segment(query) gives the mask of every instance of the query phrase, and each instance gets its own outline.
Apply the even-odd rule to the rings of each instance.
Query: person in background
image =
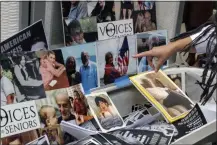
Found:
[[[201,53],[207,53],[206,59],[207,61],[204,67],[203,75],[202,76],[202,81],[198,83],[200,84],[203,89],[204,87],[203,92],[200,98],[202,105],[204,105],[209,101],[216,89],[217,84],[213,85],[215,79],[217,62],[213,60],[217,57],[216,56],[217,47],[216,40],[217,36],[216,32],[217,28],[217,13],[215,13],[208,21],[197,28],[189,32],[184,33],[170,40],[172,42],[166,45],[157,47],[153,47],[153,49],[137,54],[132,57],[136,58],[143,57],[147,57],[148,62],[151,67],[157,72],[163,64],[167,59],[174,54],[179,51],[183,51],[188,52],[186,51]],[[158,61],[156,65],[153,64],[152,59],[156,57]],[[208,76],[208,69],[212,75]]]
[[[152,14],[148,11],[145,11],[144,15],[144,19],[143,32],[149,31],[156,30],[156,26],[154,22],[152,22],[151,15]]]
[[[81,75],[81,79],[82,85],[85,91],[87,91],[93,88],[99,87],[98,86],[97,69],[97,68],[96,64],[89,60],[89,54],[86,52],[81,52],[81,57],[82,63],[83,65],[81,66],[79,71]]]
[[[104,84],[106,85],[112,83],[114,83],[115,79],[120,77],[121,76],[120,72],[116,69],[113,63],[113,56],[111,52],[107,52],[105,56],[105,61],[106,63],[105,67],[104,80]]]
[[[68,45],[67,43],[68,46],[73,45],[81,44],[86,43],[85,39],[84,38],[83,30],[82,29],[79,21],[78,20],[74,20],[68,25],[69,33],[70,33],[72,42],[71,41]]]
[[[83,1],[84,2],[80,1],[71,0],[71,7],[69,12],[68,19],[72,20],[71,21],[87,17],[88,15],[87,6],[87,2]]]
[[[5,106],[4,105],[16,103],[15,92],[14,87],[11,81],[6,77],[2,75],[2,70],[3,72],[2,67],[0,63],[0,72],[1,88],[1,106]]]
[[[142,13],[138,13],[135,25],[135,33],[139,33],[143,32],[143,28],[142,28],[144,24],[144,15]]]
[[[70,86],[73,86],[77,84],[81,83],[81,77],[80,73],[76,71],[76,62],[74,57],[73,56],[69,56],[68,58],[67,56],[66,63],[66,70]]]

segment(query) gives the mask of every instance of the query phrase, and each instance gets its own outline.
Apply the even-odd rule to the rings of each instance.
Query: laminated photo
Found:
[[[90,90],[91,89],[99,87],[98,72],[96,50],[96,43],[87,43],[89,44],[85,44],[74,46],[72,46],[61,48],[63,56],[67,74],[70,85],[71,86],[81,83],[85,92]]]
[[[33,145],[31,144],[36,145],[49,145],[50,143],[48,139],[47,135],[43,135],[45,136],[42,136],[35,140],[25,145]]]
[[[1,107],[1,111],[0,115],[1,119],[1,138],[9,137],[14,135],[37,129],[40,128],[40,122],[39,120],[37,111],[36,106],[34,101],[28,101],[28,103],[24,102],[22,103],[12,104],[4,106]]]
[[[64,62],[61,50],[52,50],[54,51],[48,50],[50,51],[39,51],[35,53],[40,61],[40,65],[39,67],[41,74],[45,91],[55,90],[56,89],[65,88],[69,87],[69,83],[67,75],[66,68],[64,65]]]
[[[87,6],[88,10],[88,16],[93,17],[91,16],[96,16],[97,18],[97,23],[107,22],[111,21],[115,21],[116,20],[115,13],[115,7],[114,3],[116,2],[112,1],[90,1],[92,2],[88,2]]]
[[[119,38],[106,40],[97,42],[97,47],[98,65],[100,82],[100,86],[107,85],[111,83],[114,83],[116,79],[122,76],[127,75],[131,75],[136,73],[136,59],[133,59],[131,56],[136,53],[136,36],[132,35],[133,36],[127,36]]]
[[[156,17],[156,9],[155,2],[153,1],[138,1],[134,2],[131,3],[134,3],[134,12],[133,10],[132,15],[134,26],[134,32],[137,33],[145,32],[150,31],[157,30]]]
[[[70,102],[72,109],[72,113],[75,115],[76,119],[76,123],[79,125],[93,118],[93,117],[89,108],[89,104],[88,106],[87,101],[84,95],[84,92],[81,84],[77,85],[67,88],[68,93]]]
[[[62,137],[63,135],[61,130],[60,125],[55,125],[57,126],[48,127],[41,129],[40,130],[40,135],[43,136],[47,136],[50,143],[50,144],[54,145],[52,144],[59,145],[64,144],[64,141]]]
[[[39,115],[41,123],[41,127],[49,127],[60,124],[62,120],[69,122],[73,124],[76,124],[75,117],[73,113],[72,115],[72,109],[69,98],[68,93],[66,88],[62,89],[59,89],[50,91],[46,91],[47,98],[45,99],[37,100],[36,103],[37,108]]]
[[[22,30],[16,34],[5,40],[0,43],[1,50],[0,52],[3,53],[16,53],[24,51],[30,51],[47,50],[48,48],[48,46],[44,30],[42,20],[40,20],[36,22]]]
[[[153,71],[142,73],[138,75],[129,78],[132,82],[141,93],[145,96],[148,101],[152,103],[158,111],[162,113],[166,120],[171,123],[181,118],[185,117],[188,112],[193,108],[194,104],[176,84],[171,80],[170,80],[168,76],[160,70],[156,73]]]
[[[126,20],[121,20],[109,22],[98,23],[97,25],[98,39],[101,40],[105,40],[113,38],[117,38],[125,36],[132,35],[134,34],[133,24],[133,20],[131,19],[124,19]]]
[[[125,126],[124,122],[117,109],[110,98],[106,92],[102,92],[100,93],[94,93],[86,96],[86,97],[92,113],[99,126],[102,131],[102,132],[106,132],[124,127]]]
[[[21,52],[19,53],[1,54],[0,60],[2,76],[1,79],[1,105],[5,105],[18,102],[25,102],[25,101],[41,99],[46,98],[42,78],[39,67],[39,61],[35,53],[36,52]]]
[[[137,34],[137,52],[140,53],[142,52],[151,50],[153,47],[165,45],[167,44],[167,31],[165,30],[157,30],[159,31],[154,31],[148,32]],[[138,58],[138,73],[140,73],[146,71],[152,70],[152,69],[149,65],[146,57],[141,57],[143,58]],[[166,61],[163,65],[162,69],[168,65],[168,61]],[[157,60],[155,59],[153,59],[153,63],[156,64]]]
[[[30,145],[29,143],[33,141],[34,141],[34,143],[36,142],[35,141],[39,139],[40,136],[39,135],[37,132],[37,130],[31,130],[33,131],[29,131],[21,133],[20,133],[13,135],[12,135],[8,137],[2,138],[2,135],[1,138],[1,144],[4,145],[28,145],[26,144]],[[49,145],[49,141],[48,144],[44,143],[46,144],[35,144],[36,145]]]

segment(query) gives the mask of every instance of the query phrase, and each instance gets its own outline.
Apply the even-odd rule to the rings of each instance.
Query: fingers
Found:
[[[142,57],[146,56],[144,57],[149,56],[153,56],[152,50],[148,51],[146,51],[132,56],[135,58],[139,58]]]
[[[155,70],[155,67],[152,61],[153,59],[153,57],[147,57],[148,64],[150,65],[153,70]]]
[[[160,59],[159,59],[156,67],[155,68],[155,72],[158,72],[160,68],[164,62],[164,60]]]

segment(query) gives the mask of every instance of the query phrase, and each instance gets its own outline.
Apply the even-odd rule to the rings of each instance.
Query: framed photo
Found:
[[[167,31],[165,30],[158,30],[156,31],[147,32],[143,33],[137,34],[137,52],[140,53],[142,52],[151,50],[152,48],[157,46],[166,45],[168,40],[167,39]],[[146,71],[152,70],[152,69],[149,65],[147,60],[146,57],[141,57],[143,58],[138,58],[138,65],[137,72],[140,73]],[[168,61],[166,61],[163,65],[162,69],[163,67],[164,69],[167,65],[168,67]],[[153,58],[153,63],[156,64],[156,60],[154,59]]]
[[[132,82],[137,88],[146,98],[149,101],[159,110],[168,122],[173,122],[181,118],[185,117],[186,114],[193,108],[194,104],[176,84],[171,80],[170,80],[168,76],[160,70],[156,73],[153,71],[148,72],[137,75],[130,78]]]
[[[124,127],[125,125],[123,120],[115,106],[111,100],[106,92],[103,92],[99,93],[94,93],[86,96],[86,97],[92,113],[98,124],[99,125],[102,132],[106,132],[120,128]]]

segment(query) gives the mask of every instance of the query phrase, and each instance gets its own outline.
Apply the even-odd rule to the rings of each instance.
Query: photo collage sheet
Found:
[[[95,120],[99,126],[101,132],[108,132],[125,127],[125,123],[107,93],[95,94],[89,94],[92,89],[114,83],[116,79],[126,75],[133,75],[140,71],[141,72],[151,70],[147,66],[147,62],[145,58],[137,60],[131,57],[138,52],[149,50],[156,46],[165,45],[167,42],[167,30],[157,30],[155,2],[133,2],[127,1],[115,2],[107,1],[89,2],[71,1],[73,2],[62,1],[61,8],[63,21],[64,39],[65,47],[51,50],[48,45],[44,31],[42,19],[35,23],[6,40],[0,43],[1,49],[0,65],[1,75],[1,112],[1,132],[5,133],[1,140],[2,144],[28,144],[41,142],[43,144],[66,144],[78,140],[70,134],[62,131],[60,125],[62,121],[81,126],[85,123],[90,121]],[[33,101],[32,105],[27,106],[19,106],[14,103],[24,103],[28,101],[28,104]],[[23,116],[11,116],[11,113],[16,114],[16,112],[22,112]],[[9,124],[9,119],[14,122]]]

